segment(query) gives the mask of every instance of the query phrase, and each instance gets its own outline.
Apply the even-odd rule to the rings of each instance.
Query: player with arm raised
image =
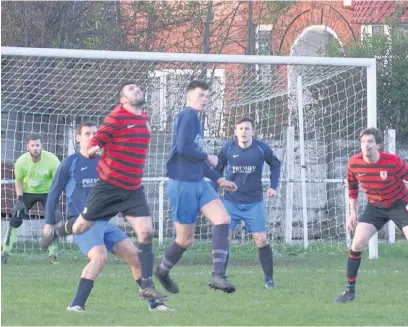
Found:
[[[208,182],[204,181],[205,176],[216,182],[223,188],[236,190],[235,184],[220,178],[211,167],[217,165],[217,157],[206,153],[202,151],[203,133],[203,128],[198,116],[198,112],[204,109],[207,101],[209,85],[202,81],[191,81],[187,87],[187,96],[186,107],[177,115],[173,127],[172,151],[167,164],[167,174],[170,179],[168,186],[168,194],[176,231],[176,238],[166,250],[164,257],[156,270],[155,275],[166,289],[172,293],[178,293],[179,289],[176,283],[170,278],[169,271],[181,258],[185,250],[193,244],[197,215],[199,211],[215,225],[212,239],[214,271],[207,286],[229,293],[235,291],[235,287],[229,283],[225,277],[225,264],[228,252],[228,230],[230,218],[217,194]]]
[[[99,179],[92,191],[88,200],[81,214],[74,223],[70,219],[62,228],[57,228],[57,235],[66,235],[71,233],[80,234],[84,232],[98,220],[108,220],[120,212],[124,215],[126,220],[132,227],[138,238],[139,259],[142,272],[142,278],[140,294],[140,298],[163,300],[168,298],[156,290],[152,281],[153,265],[154,256],[152,247],[153,227],[149,209],[146,199],[142,182],[146,158],[150,141],[149,116],[143,111],[144,95],[141,89],[134,83],[126,83],[119,89],[119,99],[120,105],[114,108],[112,112],[106,116],[102,125],[91,140],[88,147],[88,154],[91,159],[99,154],[102,148],[104,152],[97,168]]]
[[[2,264],[7,263],[8,258],[17,237],[17,230],[21,225],[24,219],[28,219],[28,211],[38,202],[42,203],[44,208],[52,181],[60,162],[56,155],[42,149],[41,138],[39,134],[30,134],[27,139],[27,152],[19,157],[15,163],[14,171],[15,177],[15,187],[17,199],[14,205],[12,216],[10,220],[10,225],[6,232],[2,252]],[[49,261],[51,264],[58,263],[57,258],[57,244],[52,244],[49,248]],[[61,213],[57,211],[58,220],[62,218]]]
[[[360,133],[361,153],[353,156],[349,159],[347,166],[347,175],[350,203],[350,210],[346,226],[347,232],[354,231],[354,235],[347,263],[347,275],[348,283],[344,292],[335,298],[335,302],[342,303],[355,299],[356,280],[361,260],[361,254],[372,236],[391,220],[401,229],[406,239],[408,240],[408,191],[404,181],[408,181],[408,166],[399,156],[379,151],[383,139],[381,131],[375,128],[367,128]],[[368,203],[356,226],[358,188],[359,183],[367,197]]]
[[[44,239],[52,239],[55,221],[53,213],[58,205],[59,199],[64,190],[67,204],[67,217],[75,219],[80,215],[93,188],[98,180],[97,166],[100,156],[92,159],[88,156],[88,145],[97,130],[96,124],[92,122],[86,122],[81,124],[77,130],[76,140],[80,145],[80,152],[70,155],[62,161],[53,181],[46,206],[46,224],[44,228]],[[129,265],[137,284],[141,285],[141,279],[137,248],[122,230],[107,221],[100,220],[93,225],[85,232],[74,236],[74,240],[83,254],[89,259],[88,263],[83,270],[76,295],[72,303],[66,310],[76,312],[86,312],[85,303],[93,287],[95,280],[103,269],[107,259],[107,253],[111,252],[117,255]],[[170,308],[156,300],[149,300],[149,310],[170,311]]]
[[[267,224],[265,205],[263,198],[262,175],[263,167],[265,162],[270,166],[270,176],[269,187],[266,193],[266,197],[276,196],[279,182],[280,172],[280,161],[277,159],[269,145],[259,140],[253,139],[255,132],[255,125],[253,119],[249,117],[243,117],[237,121],[235,128],[235,135],[236,139],[226,142],[221,149],[218,157],[219,159],[216,169],[222,175],[226,167],[226,178],[234,182],[237,186],[237,192],[225,191],[224,196],[223,203],[228,212],[231,217],[230,232],[230,238],[235,227],[240,220],[244,222],[247,229],[252,235],[259,252],[259,258],[264,274],[265,287],[275,289],[277,289],[273,279],[273,253],[268,241],[267,232],[266,228]]]

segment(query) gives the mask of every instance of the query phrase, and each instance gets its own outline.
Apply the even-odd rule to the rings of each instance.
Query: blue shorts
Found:
[[[215,191],[211,184],[202,179],[202,180],[195,182],[172,180],[169,181],[168,186],[168,195],[171,207],[173,221],[183,224],[195,224],[197,221],[197,214],[202,207],[208,203],[219,198],[218,194]]]
[[[126,234],[116,226],[106,221],[97,221],[85,232],[81,234],[74,235],[74,241],[78,246],[81,252],[85,255],[94,247],[100,245],[105,245],[106,249],[110,252],[112,252],[115,245],[119,242],[123,240],[128,238]]]
[[[266,223],[267,225],[265,205],[263,201],[249,204],[235,203],[223,199],[223,203],[225,207],[231,218],[230,230],[234,229],[239,221],[242,220],[245,224],[248,233],[266,232]]]

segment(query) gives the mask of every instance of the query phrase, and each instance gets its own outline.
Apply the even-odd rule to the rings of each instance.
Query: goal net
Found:
[[[2,48],[1,99],[2,191],[2,238],[7,227],[15,197],[14,186],[13,164],[19,156],[25,152],[25,139],[29,133],[35,132],[43,135],[43,148],[56,154],[61,160],[75,151],[75,128],[81,122],[90,120],[100,123],[117,102],[118,87],[127,80],[135,81],[144,90],[151,122],[152,134],[144,182],[154,223],[155,236],[160,248],[169,243],[175,235],[168,200],[165,164],[171,149],[172,124],[176,114],[184,107],[186,85],[192,78],[203,79],[210,83],[210,100],[201,117],[205,130],[205,146],[207,152],[216,154],[224,142],[232,137],[235,120],[244,115],[251,115],[256,121],[256,137],[268,143],[282,163],[281,180],[277,197],[265,200],[268,220],[268,234],[277,251],[294,251],[306,248],[329,252],[346,249],[345,219],[347,203],[345,177],[346,160],[358,150],[358,132],[371,121],[375,126],[375,100],[369,100],[375,92],[375,84],[367,77],[372,60],[347,60],[336,58],[198,55],[73,50]],[[43,208],[35,206],[30,212],[31,220],[24,221],[19,230],[16,251],[30,252],[37,249],[43,222]],[[196,229],[196,241],[191,252],[211,245],[212,226],[205,218],[199,217]],[[236,229],[231,247],[245,251],[254,245],[242,223]],[[111,220],[134,238],[131,229],[120,216]],[[264,167],[264,188],[267,188],[269,166]],[[72,248],[70,238],[59,241],[67,248]],[[60,205],[64,211],[64,199]]]

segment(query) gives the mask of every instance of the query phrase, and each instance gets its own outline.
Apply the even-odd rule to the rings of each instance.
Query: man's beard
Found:
[[[41,155],[41,151],[40,151],[37,153],[30,152],[31,156],[37,158],[35,157],[39,157]]]
[[[135,101],[133,104],[133,106],[139,108],[143,107],[146,103],[147,102],[143,99],[141,100]]]

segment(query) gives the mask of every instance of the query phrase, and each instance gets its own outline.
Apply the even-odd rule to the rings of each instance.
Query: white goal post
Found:
[[[88,120],[101,121],[115,104],[117,88],[125,81],[135,80],[146,93],[147,109],[151,118],[152,138],[144,182],[153,217],[156,236],[160,244],[165,244],[174,236],[166,190],[165,164],[170,150],[172,124],[175,114],[184,106],[185,86],[191,78],[203,78],[210,82],[210,100],[202,118],[205,128],[205,147],[208,152],[217,153],[223,142],[231,137],[235,120],[244,114],[251,115],[256,121],[257,137],[269,143],[282,163],[281,185],[277,198],[266,200],[269,236],[272,241],[291,248],[297,245],[330,251],[334,248],[345,248],[348,237],[345,232],[345,219],[348,203],[346,195],[345,166],[347,159],[359,149],[358,134],[365,126],[377,127],[376,59],[285,56],[259,56],[107,51],[2,47],[2,222],[7,223],[14,196],[12,186],[13,179],[12,164],[24,151],[24,139],[30,132],[39,132],[44,135],[44,148],[63,158],[75,149],[73,130],[78,123]],[[211,225],[201,219],[197,225],[196,246],[208,243],[211,236]],[[251,242],[245,232],[245,226],[241,226],[233,245],[243,249]],[[378,258],[378,235],[369,240],[369,258]],[[30,223],[26,234],[20,237],[21,242],[34,241],[39,237]],[[264,186],[267,187],[268,167],[264,172]],[[263,67],[269,72],[267,77],[262,71]],[[123,224],[118,218],[115,223]]]

